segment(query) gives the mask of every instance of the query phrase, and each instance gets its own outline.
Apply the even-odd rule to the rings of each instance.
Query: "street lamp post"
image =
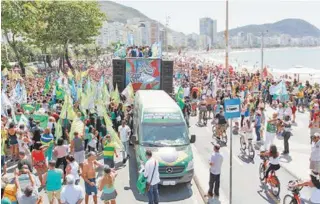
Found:
[[[225,40],[226,45],[225,58],[225,67],[227,70],[228,72],[229,66],[228,56],[229,48],[229,36],[228,19],[228,0],[226,0],[226,23]],[[229,184],[230,188],[229,193],[229,203],[232,204],[232,159],[233,161],[232,154],[232,128],[230,130],[230,159],[229,157],[230,163],[229,180]],[[230,127],[232,127],[232,123],[232,119],[230,119]],[[228,80],[230,83],[230,77],[231,79],[230,73],[228,74],[229,80]]]

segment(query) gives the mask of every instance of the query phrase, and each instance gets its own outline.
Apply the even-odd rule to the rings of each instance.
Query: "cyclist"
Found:
[[[312,193],[310,199],[311,204],[315,204],[320,203],[320,177],[319,173],[315,172],[316,171],[311,171],[310,176],[310,180],[300,183],[292,185],[291,187],[298,187],[307,186],[315,189]]]
[[[247,139],[251,139],[253,138],[252,133],[253,133],[253,129],[251,124],[251,120],[250,122],[249,118],[246,118],[244,123],[243,125],[243,129],[242,129],[244,133],[245,140],[244,141],[244,145],[246,145],[246,142],[249,140]]]
[[[262,156],[265,156],[269,157],[269,165],[266,170],[265,173],[265,182],[267,182],[267,177],[268,179],[269,174],[272,170],[275,171],[279,170],[280,169],[279,158],[279,154],[275,145],[271,145],[269,151],[264,153],[261,153]]]
[[[216,116],[217,121],[218,119],[217,130],[217,137],[219,140],[225,131],[226,131],[227,127],[227,121],[224,115],[223,109],[220,109],[220,111]]]
[[[201,124],[201,120],[205,118],[203,117],[206,117],[207,106],[206,101],[202,99],[199,104],[198,106],[199,110],[199,113],[198,124]]]

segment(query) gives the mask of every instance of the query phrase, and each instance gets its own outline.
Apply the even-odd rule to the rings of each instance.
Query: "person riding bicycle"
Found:
[[[206,117],[207,107],[206,101],[202,99],[199,103],[198,105],[199,111],[198,125],[199,124],[201,124],[201,120],[205,118],[203,117]]]
[[[259,154],[262,156],[267,156],[269,159],[269,165],[266,170],[265,173],[265,180],[267,183],[267,179],[268,177],[270,172],[272,171],[276,171],[280,169],[279,158],[279,154],[275,145],[271,145],[269,151],[264,153]]]
[[[289,187],[293,188],[307,186],[315,189],[312,193],[310,199],[311,204],[319,204],[320,202],[320,173],[314,172],[316,171],[311,171],[310,176],[310,180],[304,182],[296,183],[290,186]]]
[[[242,130],[244,135],[245,141],[244,139],[244,144],[246,147],[246,143],[250,138],[252,141],[253,137],[253,129],[251,124],[251,120],[250,122],[249,118],[246,118],[244,123],[243,126]]]
[[[224,113],[223,109],[220,109],[220,111],[216,116],[216,118],[218,121],[216,129],[217,134],[217,138],[220,139],[224,132],[226,131],[227,127],[227,121],[224,115]]]

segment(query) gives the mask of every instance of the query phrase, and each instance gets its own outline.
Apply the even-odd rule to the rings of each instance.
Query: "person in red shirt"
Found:
[[[55,118],[55,121],[58,121],[59,119],[59,114],[55,113],[57,112],[53,112],[50,114],[49,112],[49,116],[51,116]]]
[[[289,104],[291,108],[292,112],[293,119],[292,122],[295,123],[296,115],[297,108],[295,104],[291,102]]]

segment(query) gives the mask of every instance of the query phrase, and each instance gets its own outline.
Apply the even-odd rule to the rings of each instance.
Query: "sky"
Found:
[[[167,0],[158,1],[154,0],[143,0],[139,1],[129,0],[115,1],[115,2],[134,8],[138,10],[150,18],[159,21],[165,25],[166,16],[170,16],[169,27],[174,30],[187,34],[192,33],[199,33],[199,19],[203,17],[208,17],[217,20],[217,25],[218,31],[222,31],[226,28],[225,23],[226,16],[225,1],[209,0],[211,1],[177,0],[173,1]],[[320,29],[320,0],[249,0],[229,0],[229,29],[251,24],[258,24],[271,23],[288,18],[299,18],[307,21]]]

